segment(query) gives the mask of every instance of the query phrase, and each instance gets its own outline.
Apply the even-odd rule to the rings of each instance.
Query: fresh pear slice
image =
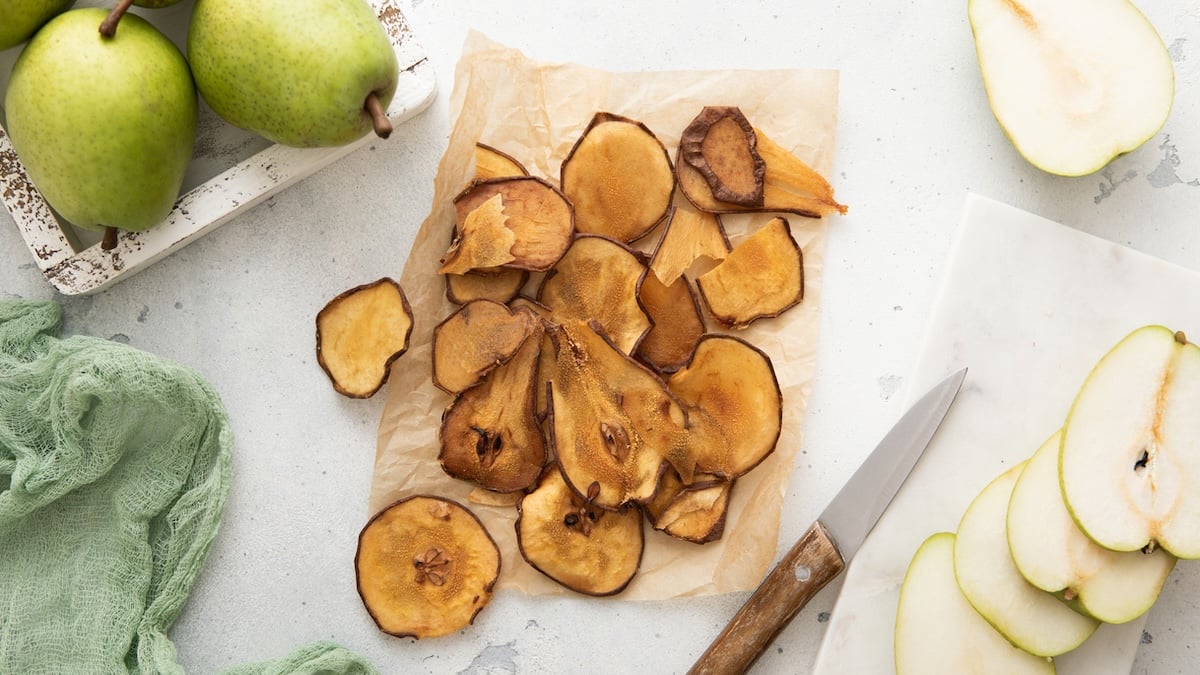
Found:
[[[977,613],[962,594],[955,580],[954,562],[955,534],[943,532],[928,537],[914,554],[901,585],[894,638],[896,675],[920,675],[970,673],[977,675],[1048,675],[1056,672],[1052,659],[1032,655],[1012,645]]]
[[[1129,0],[970,0],[967,7],[981,73],[993,114],[1019,153],[1035,166],[1055,175],[1076,176],[1096,172],[1117,156],[1141,146],[1161,128],[1169,115],[1174,95],[1174,70],[1166,47],[1153,26]]]
[[[1060,478],[1066,505],[1080,528],[1101,546],[1121,552],[1160,547],[1179,558],[1200,559],[1200,395],[1200,348],[1163,326],[1144,326],[1129,334],[1100,359],[1079,390],[1066,420],[1060,454]]]
[[[642,306],[639,289],[648,270],[635,252],[626,245],[606,236],[580,234],[539,286],[537,301],[551,309],[556,320],[596,320],[605,334],[626,354],[632,354],[653,325]]]
[[[975,498],[960,520],[954,547],[954,573],[963,594],[974,608],[1013,644],[1030,653],[1040,656],[1054,656],[1068,652],[1082,644],[1100,626],[1098,621],[1075,611],[1055,596],[1031,585],[1019,572],[1009,551],[1006,528],[1008,504],[1015,484],[1026,462],[1022,462],[993,479]]]
[[[1085,535],[1073,521],[1065,505],[1059,483],[1058,462],[1061,432],[1056,432],[1031,457],[1014,486],[1007,513],[1008,543],[1015,564],[1024,578],[1038,588],[1059,595],[1076,609],[1106,623],[1121,624],[1139,617],[1153,605],[1176,562],[1175,558],[1162,549],[1147,553],[1139,551],[1115,552],[1099,546]]]

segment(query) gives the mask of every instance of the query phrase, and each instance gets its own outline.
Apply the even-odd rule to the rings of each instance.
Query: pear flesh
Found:
[[[954,570],[960,588],[972,606],[1013,644],[1032,654],[1050,657],[1068,652],[1082,644],[1099,627],[1099,622],[1074,611],[1057,597],[1033,586],[1021,575],[1010,554],[1007,539],[1007,511],[1013,488],[1026,462],[1022,462],[991,481],[975,498],[960,520],[954,548]]]
[[[98,229],[110,227],[136,231],[147,229],[165,219],[178,197],[195,142],[198,108],[196,90],[182,53],[168,38],[139,16],[127,16],[117,37],[103,38],[97,30],[108,11],[98,8],[82,8],[67,11],[48,22],[25,47],[15,63],[5,98],[8,134],[33,183],[62,218],[77,226]]]
[[[1200,415],[1195,414],[1200,404],[1200,348],[1163,326],[1144,326],[1128,335],[1101,358],[1081,387],[1067,417],[1060,456],[1060,474],[1064,498],[1072,516],[1085,533],[1103,547],[1124,552],[1160,547],[1180,558],[1200,559],[1200,495],[1193,478],[1200,474]]]
[[[189,28],[187,44],[188,59],[202,97],[224,121],[278,143],[298,147],[343,146],[365,135],[378,123],[386,125],[385,111],[396,91],[400,67],[388,35],[367,0],[196,0]],[[379,131],[385,136],[390,127]]]
[[[1067,176],[1087,175],[1104,167],[1113,158],[1140,146],[1156,134],[1168,117],[1174,98],[1174,72],[1169,53],[1156,30],[1129,0],[969,0],[968,11],[983,81],[994,116],[1021,155],[1046,172]]]
[[[1118,624],[1130,621],[1142,615],[1153,605],[1176,562],[1175,558],[1162,549],[1146,553],[1140,551],[1116,552],[1097,545],[1078,528],[1067,509],[1060,489],[1058,463],[1061,433],[1056,431],[1032,456],[1016,481],[1007,511],[1008,544],[1015,564],[1025,579],[1042,590],[1058,594],[1074,608],[1106,623]]]
[[[943,531],[927,538],[912,558],[901,586],[894,638],[896,675],[927,675],[937,673],[969,673],[979,675],[1051,675],[1056,671],[1051,659],[1032,655],[1012,645],[969,604],[955,581],[954,554],[956,535]]]
[[[28,40],[38,29],[51,19],[71,7],[75,0],[7,0],[3,4],[3,19],[0,23],[0,50],[8,49]]]

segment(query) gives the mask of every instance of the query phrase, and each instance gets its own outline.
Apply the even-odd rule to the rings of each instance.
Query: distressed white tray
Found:
[[[223,122],[202,101],[196,146],[179,199],[163,222],[141,233],[121,232],[116,248],[106,251],[99,246],[99,234],[74,227],[59,219],[31,182],[14,149],[0,119],[0,199],[11,214],[36,263],[48,281],[63,295],[90,294],[134,273],[233,219],[236,215],[365,144],[382,142],[371,134],[351,144],[331,148],[297,149],[274,144]],[[400,69],[398,89],[387,111],[392,124],[398,124],[420,113],[432,101],[436,86],[434,71],[395,0],[370,0],[394,47]],[[194,2],[187,0],[165,9],[140,12],[182,48],[185,44],[187,21]],[[19,48],[0,52],[0,87],[4,86]]]

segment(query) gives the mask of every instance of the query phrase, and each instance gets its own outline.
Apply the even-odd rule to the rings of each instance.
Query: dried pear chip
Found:
[[[634,251],[616,240],[601,235],[579,235],[554,268],[544,279],[538,291],[538,301],[551,309],[556,320],[596,320],[610,339],[626,354],[632,353],[651,327],[651,321],[641,305],[638,290],[648,270]]]
[[[506,303],[517,295],[528,280],[529,272],[525,270],[501,268],[474,270],[465,274],[445,274],[446,288],[446,297],[452,303],[461,305],[476,299],[489,299],[497,302]]]
[[[541,352],[539,357],[538,380],[536,387],[536,401],[535,408],[539,420],[544,420],[548,412],[547,393],[546,385],[555,369],[555,356],[554,349],[549,336],[543,331]],[[514,309],[524,308],[535,313],[545,321],[552,321],[552,313],[550,309],[535,300],[519,295],[508,304]]]
[[[634,505],[616,512],[599,508],[570,489],[559,472],[552,467],[545,472],[534,490],[524,496],[518,504],[516,528],[519,551],[530,565],[564,587],[583,594],[598,596],[613,595],[623,590],[637,573],[644,548],[644,532],[641,512]]]
[[[490,371],[511,358],[534,331],[539,319],[529,310],[513,310],[501,303],[482,299],[465,304],[445,319],[434,329],[432,341],[432,380],[435,385],[450,394],[457,394],[481,381]]]
[[[475,146],[475,179],[480,180],[502,177],[529,175],[528,171],[523,164],[511,156],[487,144],[477,142]]]
[[[652,498],[665,464],[661,450],[677,446],[687,426],[687,417],[680,403],[656,374],[626,355],[590,326],[576,320],[548,327],[555,352],[555,369],[550,379],[549,436],[554,457],[573,490],[601,508],[616,509],[632,501],[643,502]]]
[[[663,284],[671,285],[688,270],[695,261],[704,256],[713,260],[723,260],[732,248],[718,214],[687,207],[674,206],[662,236],[654,250],[650,268]]]
[[[689,428],[685,441],[688,453],[687,461],[674,464],[684,481],[691,482],[695,471],[714,474],[730,481],[748,472],[774,451],[782,427],[782,394],[769,356],[740,337],[710,333],[701,339],[688,364],[672,375],[668,381],[669,388],[685,405]]]
[[[644,236],[666,217],[674,194],[675,178],[669,154],[659,139],[642,123],[616,114],[601,112],[595,114],[560,166],[560,183],[564,193],[575,207],[577,231],[605,235],[627,243]]]
[[[403,290],[397,282],[387,277],[356,287],[339,294],[322,308],[316,318],[316,351],[318,363],[328,376],[337,392],[351,398],[368,398],[378,391],[388,379],[392,362],[406,352],[413,324],[412,312]]]
[[[713,193],[704,175],[687,161],[676,161],[676,171],[679,188],[689,202],[699,209],[716,213],[765,212],[793,213],[801,216],[818,218],[835,213],[845,214],[849,208],[835,200],[832,188],[826,179],[792,153],[780,146],[756,128],[757,150],[766,163],[763,188],[763,200],[761,206],[746,206],[720,200]]]
[[[508,227],[501,194],[495,194],[466,214],[456,237],[443,259],[439,274],[464,274],[475,269],[496,267],[516,260],[511,251],[517,235]]]
[[[636,356],[660,372],[673,372],[686,363],[699,339],[706,331],[698,301],[687,278],[682,276],[669,286],[663,285],[654,274],[648,274],[644,278],[639,290],[641,302],[653,323],[651,329],[637,347]]]
[[[532,176],[494,178],[474,182],[455,197],[455,237],[446,258],[448,265],[453,263],[451,271],[461,273],[474,269],[501,266],[532,271],[545,271],[554,265],[572,241],[575,218],[572,206],[558,189],[543,179]],[[505,252],[512,258],[504,262],[480,261],[468,256],[463,260],[455,260],[467,255],[456,250],[466,247],[470,250],[477,248],[487,251],[504,247],[510,236],[495,230],[495,218],[490,216],[475,224],[473,231],[467,228],[471,214],[499,195],[504,228],[511,232],[511,242]],[[471,243],[466,240],[480,237],[497,240]]]
[[[469,509],[442,497],[419,495],[400,500],[372,517],[360,533],[355,561],[358,592],[367,610],[381,631],[399,637],[425,638],[449,634],[472,623],[476,615],[490,602],[500,569],[501,555],[498,546],[477,517]]]
[[[804,276],[802,251],[792,236],[788,220],[778,216],[736,246],[720,264],[696,279],[702,299],[714,318],[723,325],[733,328],[742,328],[759,319],[777,316],[800,302],[804,293]]]
[[[645,505],[646,514],[654,529],[664,532],[676,538],[700,544],[718,540],[723,534],[732,486],[735,481],[719,481],[689,486],[684,484],[677,471],[668,470],[664,474],[658,491],[653,500]]]
[[[511,492],[528,488],[538,477],[546,460],[546,450],[535,408],[538,367],[543,329],[539,323],[510,360],[492,370],[482,382],[463,391],[444,412],[439,435],[441,447],[438,460],[447,474],[498,492]]]
[[[752,125],[737,106],[706,106],[681,133],[680,154],[683,160],[703,175],[715,199],[747,207],[762,207],[764,179],[767,164],[757,151],[757,136]]]

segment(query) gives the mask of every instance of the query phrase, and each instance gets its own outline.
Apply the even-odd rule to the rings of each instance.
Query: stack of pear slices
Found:
[[[1200,491],[1188,489],[1200,469],[1200,349],[1181,334],[1153,324],[1133,331],[1101,358],[1079,390],[1064,423],[1031,456],[995,477],[969,504],[955,533],[940,532],[926,539],[912,558],[901,588],[895,634],[895,657],[897,674],[958,673],[1055,673],[1054,658],[1084,644],[1102,623],[1124,623],[1140,617],[1154,604],[1177,559],[1200,559]]]

